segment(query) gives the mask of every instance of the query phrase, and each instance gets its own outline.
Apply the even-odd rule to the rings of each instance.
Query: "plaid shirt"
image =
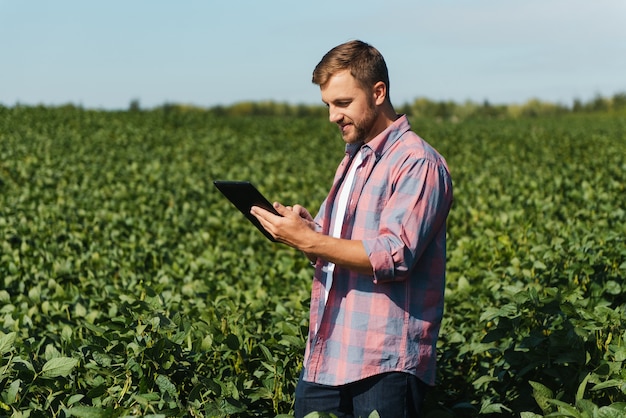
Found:
[[[343,222],[342,238],[362,241],[373,267],[374,275],[363,275],[336,265],[328,300],[324,304],[325,260],[317,259],[311,297],[310,326],[304,361],[303,380],[328,385],[342,385],[382,373],[396,371],[412,373],[431,386],[435,383],[436,345],[443,313],[446,249],[446,219],[452,203],[452,184],[446,161],[433,148],[412,131],[406,115],[401,117],[367,144],[350,144],[346,146],[346,155],[337,170],[332,187],[315,219],[322,233],[329,234],[334,202],[343,179],[356,152],[362,152],[363,160],[357,171]]]

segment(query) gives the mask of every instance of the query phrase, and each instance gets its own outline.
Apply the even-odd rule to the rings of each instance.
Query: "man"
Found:
[[[351,41],[333,48],[323,58],[313,71],[313,83],[319,85],[323,102],[328,106],[330,122],[337,123],[346,146],[346,155],[337,170],[332,187],[315,219],[300,204],[289,207],[274,203],[280,217],[255,206],[250,211],[277,240],[302,251],[315,266],[311,297],[310,328],[302,373],[296,389],[295,413],[298,418],[314,411],[333,413],[339,417],[358,416],[367,417],[374,410],[382,417],[418,417],[426,389],[435,383],[436,346],[443,310],[445,272],[446,220],[452,201],[452,183],[444,158],[412,131],[406,116],[397,115],[390,101],[388,71],[383,57],[375,48],[361,41]]]

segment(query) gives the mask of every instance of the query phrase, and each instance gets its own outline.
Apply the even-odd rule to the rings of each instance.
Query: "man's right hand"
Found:
[[[317,227],[312,216],[308,210],[304,207],[296,203],[293,207],[290,206],[286,207],[299,215],[301,219],[305,220],[307,225],[313,230],[316,231]],[[317,257],[313,255],[308,254],[304,252],[305,256],[308,258],[311,263],[315,263],[317,261]]]
[[[291,208],[293,212],[297,213],[300,217],[306,221],[307,221],[307,224],[311,229],[316,230],[316,225],[312,216],[308,211],[307,209],[302,206],[298,204],[296,204]]]

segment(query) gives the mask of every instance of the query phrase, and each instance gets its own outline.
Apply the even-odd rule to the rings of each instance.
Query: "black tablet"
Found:
[[[271,241],[276,241],[269,232],[264,229],[256,217],[250,213],[251,206],[258,206],[280,216],[269,201],[261,194],[251,182],[247,181],[237,181],[215,180],[214,184],[227,199],[233,203],[236,208]]]

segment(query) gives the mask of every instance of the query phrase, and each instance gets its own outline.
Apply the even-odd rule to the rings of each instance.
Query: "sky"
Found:
[[[569,105],[576,99],[584,101],[626,92],[626,0],[316,0],[311,2],[291,0],[119,0],[97,1],[73,0],[0,0],[0,105],[74,105],[98,109],[125,109],[135,100],[145,109],[170,103],[209,107],[248,101],[271,101],[298,104],[321,104],[318,87],[310,83],[313,68],[330,48],[356,38],[374,45],[385,57],[390,75],[389,95],[396,107],[419,98],[499,104],[523,103],[532,99]]]

